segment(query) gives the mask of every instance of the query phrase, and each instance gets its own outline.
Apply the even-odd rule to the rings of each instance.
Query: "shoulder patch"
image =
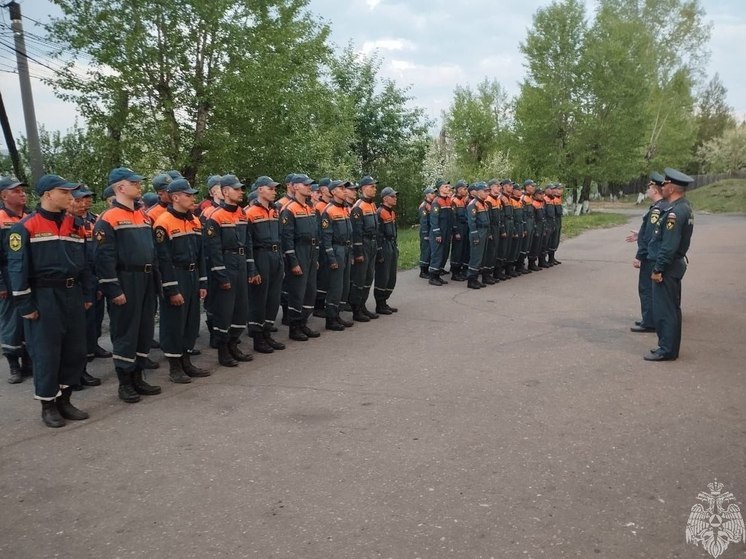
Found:
[[[105,239],[105,232],[102,230],[98,230],[95,235],[95,239],[98,244],[100,245],[104,243]]]
[[[668,230],[672,230],[675,226],[675,219],[673,220],[667,220],[666,225],[666,229]]]
[[[323,229],[328,229],[330,224],[328,219],[327,218],[323,218],[322,221],[321,225]]]
[[[215,236],[216,231],[214,226],[211,225],[206,228],[206,234],[208,237],[212,237]]]
[[[18,233],[11,233],[9,236],[9,246],[11,250],[16,251],[20,250],[22,246],[22,236]]]
[[[166,232],[164,228],[160,227],[156,227],[155,230],[155,239],[158,244],[165,242],[166,238]]]

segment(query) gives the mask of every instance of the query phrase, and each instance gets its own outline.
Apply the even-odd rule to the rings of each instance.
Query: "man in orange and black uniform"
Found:
[[[152,181],[153,188],[159,199],[158,203],[149,208],[146,213],[153,224],[167,209],[170,203],[170,196],[167,190],[168,185],[173,181],[172,177],[164,173],[155,176]]]
[[[454,233],[455,223],[451,199],[452,189],[450,183],[443,179],[438,179],[435,186],[438,192],[431,205],[430,220],[430,238],[431,260],[429,267],[430,276],[429,285],[440,286],[449,283],[440,277],[445,274],[445,265],[448,259],[452,237]]]
[[[340,317],[340,304],[349,297],[351,265],[352,227],[349,209],[346,205],[347,193],[347,186],[351,183],[340,180],[335,180],[330,183],[329,188],[332,199],[321,215],[321,249],[326,255],[325,259],[329,268],[329,277],[327,294],[325,302],[326,329],[334,331],[340,331],[353,326],[354,322],[348,321]]]
[[[351,210],[351,216],[353,231],[353,262],[351,272],[350,304],[353,309],[353,321],[367,322],[371,319],[377,319],[379,315],[367,309],[366,304],[374,278],[375,266],[378,250],[376,242],[377,236],[377,228],[376,207],[374,200],[377,189],[377,182],[372,176],[365,176],[359,181],[361,198],[356,201]]]
[[[381,206],[377,209],[378,231],[377,237],[378,255],[376,261],[374,296],[376,303],[376,313],[385,315],[389,315],[398,311],[397,308],[389,306],[387,302],[395,287],[399,252],[397,244],[397,228],[395,207],[397,202],[397,193],[392,187],[385,187],[381,193]]]
[[[555,258],[555,253],[558,249],[560,241],[563,211],[562,196],[563,185],[559,183],[555,183],[552,189],[554,210],[555,229],[552,238],[549,243],[549,263],[552,265],[558,265],[562,263]]]
[[[505,242],[505,237],[500,187],[498,179],[491,179],[487,184],[487,191],[484,201],[488,214],[490,223],[483,255],[482,274],[482,284],[487,285],[493,285],[501,279],[506,279],[502,269],[502,260],[499,255]]]
[[[201,221],[190,211],[194,204],[194,195],[199,191],[192,189],[186,179],[181,178],[172,181],[167,188],[171,203],[153,225],[153,231],[161,276],[160,319],[160,345],[169,362],[169,379],[176,383],[190,383],[192,377],[205,377],[210,375],[209,371],[192,365],[189,350],[193,348],[199,331],[200,311],[200,300],[206,296],[207,280],[203,250]]]
[[[489,214],[489,207],[486,202],[488,193],[486,183],[478,182],[469,187],[469,191],[474,196],[467,206],[467,214],[469,230],[468,239],[470,245],[470,261],[468,269],[467,288],[478,289],[487,285],[479,281],[479,276],[484,270],[484,251],[487,243],[491,225]],[[493,266],[487,265],[488,276],[492,275]]]
[[[274,203],[278,184],[267,176],[259,176],[253,186],[257,198],[244,209],[248,222],[248,236],[253,244],[253,252],[257,273],[262,281],[249,284],[249,304],[248,327],[254,341],[254,350],[261,353],[271,353],[275,350],[284,350],[286,345],[273,339],[271,334],[280,304],[283,273],[283,261],[279,228],[279,214]]]
[[[29,212],[25,206],[27,197],[25,188],[27,184],[13,177],[0,177],[0,196],[2,200],[2,208],[0,208],[0,342],[2,346],[2,352],[8,361],[10,375],[7,382],[14,384],[22,382],[23,378],[32,374],[31,361],[24,344],[23,320],[17,311],[15,301],[10,288],[10,282],[7,263],[7,242],[11,227],[22,220]]]
[[[142,176],[127,168],[119,167],[110,172],[108,181],[115,194],[115,200],[110,208],[102,213],[94,228],[95,250],[95,269],[98,276],[99,287],[109,302],[110,330],[113,349],[113,359],[119,382],[118,397],[129,404],[140,400],[140,395],[155,395],[161,392],[160,387],[146,384],[143,374],[154,333],[155,306],[159,281],[157,277],[157,262],[150,221],[138,208],[136,202],[142,194],[141,187]]]
[[[211,175],[207,181],[207,186],[208,196],[199,204],[198,209],[195,213],[203,223],[206,218],[203,215],[205,211],[211,208],[210,213],[219,206],[223,199],[222,196],[222,191],[220,183],[221,175]]]
[[[547,265],[541,265],[544,259],[543,252],[545,244],[546,232],[546,224],[544,194],[543,189],[537,187],[534,191],[532,204],[534,208],[534,231],[529,254],[529,270],[534,271],[539,271]]]
[[[41,200],[37,210],[12,226],[8,238],[8,271],[18,313],[23,317],[26,343],[34,363],[34,397],[42,402],[42,421],[49,427],[63,427],[67,420],[83,420],[89,417],[87,413],[76,408],[70,402],[72,386],[78,382],[86,361],[85,311],[92,306],[94,286],[90,267],[87,261],[85,229],[66,212],[72,201],[71,191],[79,186],[56,175],[43,175],[34,186]]]
[[[521,200],[523,194],[516,183],[511,181],[510,190],[510,202],[513,209],[513,213],[514,235],[509,258],[509,263],[511,271],[514,276],[518,276],[522,275],[522,266],[519,261],[520,259],[521,248],[526,237],[525,222],[523,204]]]
[[[319,268],[317,274],[316,299],[313,315],[322,318],[326,318],[325,307],[325,299],[327,294],[329,277],[329,264],[326,260],[326,254],[323,250],[319,250]],[[321,224],[321,215],[332,200],[329,190],[329,186],[332,180],[326,177],[319,180],[317,193],[318,199],[315,204],[315,207],[319,224]],[[319,231],[319,239],[321,239],[322,231]]]
[[[469,258],[468,225],[466,213],[466,206],[468,202],[467,191],[468,185],[465,180],[458,180],[455,185],[452,202],[455,224],[452,244],[450,273],[452,281],[465,281]]]
[[[530,273],[533,271],[528,268],[528,261],[530,249],[533,240],[535,225],[535,210],[533,204],[533,194],[536,188],[533,180],[529,179],[524,181],[524,193],[521,198],[521,202],[523,207],[523,215],[525,226],[525,234],[522,240],[518,264],[518,267],[521,273]]]
[[[419,261],[420,269],[419,277],[425,279],[430,279],[429,268],[431,257],[429,237],[430,231],[430,214],[432,201],[435,197],[435,190],[432,186],[424,189],[424,199],[418,207],[419,221],[419,231],[420,253]]]
[[[284,180],[285,188],[285,194],[275,202],[276,208],[280,214],[288,204],[295,199],[295,187],[293,181],[296,175],[297,174],[291,173],[286,176]],[[281,306],[283,313],[281,323],[284,325],[289,325],[288,317],[289,315],[287,299],[287,283],[289,280],[287,274],[284,275],[281,293]],[[282,229],[282,225],[280,222],[280,232]]]
[[[241,351],[237,347],[240,335],[245,330],[248,319],[248,284],[261,281],[254,263],[251,240],[248,236],[248,223],[245,213],[239,205],[244,196],[243,185],[235,175],[225,175],[221,179],[224,200],[221,206],[205,221],[205,251],[210,264],[208,290],[213,290],[215,295],[211,299],[211,306],[213,325],[213,337],[218,349],[218,361],[222,366],[236,367],[238,363],[253,360],[252,356]]]
[[[556,230],[556,217],[557,207],[554,201],[554,183],[550,183],[545,189],[545,194],[544,198],[545,206],[545,214],[546,220],[544,245],[539,264],[539,268],[548,268],[555,265],[550,256],[551,251],[553,255],[553,241]]]

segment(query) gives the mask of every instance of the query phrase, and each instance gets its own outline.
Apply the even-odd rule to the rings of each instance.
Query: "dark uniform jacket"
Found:
[[[352,246],[353,231],[349,209],[343,205],[332,201],[325,209],[321,216],[321,226],[322,232],[321,245],[330,262],[335,256],[334,246]],[[344,265],[344,262],[336,262],[340,267]]]
[[[691,206],[686,198],[681,198],[671,203],[663,202],[660,218],[656,224],[648,249],[648,259],[655,261],[653,272],[674,274],[670,277],[683,277],[686,267],[685,258],[689,249],[693,228],[693,214]]]
[[[354,257],[364,256],[363,247],[364,240],[370,242],[375,242],[377,235],[376,205],[372,200],[358,199],[353,206],[350,213],[353,230],[353,253]]]
[[[0,292],[5,292],[10,291],[10,282],[7,270],[7,259],[8,247],[7,242],[11,227],[22,220],[29,213],[25,208],[20,215],[19,215],[4,207],[0,209]]]
[[[270,204],[269,208],[264,207],[260,202],[256,202],[245,208],[245,213],[248,220],[249,234],[253,244],[253,249],[264,249],[276,251],[280,251],[279,213],[274,204]]]
[[[226,284],[231,282],[227,269],[227,265],[233,270],[241,271],[245,261],[247,277],[254,277],[257,273],[253,257],[252,242],[248,235],[247,219],[243,210],[238,206],[222,204],[220,208],[216,209],[205,222],[205,254],[210,263],[210,269],[217,284]]]
[[[308,245],[318,245],[318,226],[315,209],[312,205],[302,204],[297,200],[291,200],[280,213],[281,227],[281,243],[284,254],[290,268],[300,265],[295,249],[297,244]]]
[[[429,240],[429,236],[430,224],[429,218],[431,209],[431,203],[425,200],[418,206],[419,219],[419,236],[421,240]]]
[[[167,297],[179,294],[180,290],[175,269],[198,272],[199,286],[202,290],[207,288],[207,278],[202,239],[202,225],[199,219],[190,212],[182,213],[177,211],[173,207],[169,207],[155,222],[153,231],[159,263],[163,293]]]
[[[658,222],[660,220],[661,210],[660,204],[664,201],[660,201],[651,205],[648,211],[643,217],[641,226],[638,232],[637,243],[637,252],[635,258],[641,261],[646,260],[648,256],[648,246],[653,235],[653,233]]]

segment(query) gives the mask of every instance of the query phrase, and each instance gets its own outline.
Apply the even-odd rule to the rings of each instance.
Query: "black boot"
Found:
[[[539,257],[539,262],[538,266],[540,269],[544,268],[548,268],[550,267],[547,262],[546,260],[546,256],[544,253],[543,255]]]
[[[83,386],[89,386],[89,387],[101,385],[101,379],[94,377],[88,373],[85,368],[80,379],[80,385]]]
[[[133,385],[132,372],[127,372],[120,368],[117,368],[116,371],[119,383],[118,392],[118,397],[122,400],[128,403],[135,403],[140,401],[140,395],[135,390]]]
[[[235,360],[231,354],[228,348],[228,344],[224,342],[218,345],[218,361],[221,366],[232,367],[238,366],[238,361]]]
[[[66,422],[59,412],[56,401],[41,400],[42,410],[41,416],[45,425],[52,428],[57,428],[65,426]]]
[[[169,365],[169,378],[172,382],[180,384],[184,384],[191,383],[192,379],[184,372],[182,364],[181,357],[168,357]]]
[[[394,313],[398,312],[398,308],[394,307],[391,307],[386,300],[385,302],[384,300],[384,306],[393,313]],[[464,274],[464,280],[466,280],[466,276]]]
[[[84,420],[89,418],[89,414],[86,412],[77,408],[71,404],[70,399],[72,391],[71,386],[66,388],[62,389],[60,397],[56,401],[59,414],[64,418],[68,420]]]
[[[467,288],[474,289],[480,289],[482,285],[481,285],[475,277],[472,276],[468,278],[467,287]]]
[[[557,260],[556,261],[555,254],[553,251],[549,253],[549,263],[552,265],[557,265],[561,264],[561,262]]]
[[[504,281],[510,278],[505,274],[505,273],[503,264],[499,264],[496,268],[496,278],[497,280]]]
[[[362,314],[363,313],[371,319],[378,319],[379,315],[367,309],[366,305],[362,305],[361,310]]]
[[[11,384],[16,384],[22,382],[23,378],[23,374],[19,361],[18,357],[7,355],[6,358],[8,362],[9,366],[10,375],[7,381]]]
[[[529,260],[529,264],[528,269],[533,272],[537,271],[541,271],[540,270],[536,263],[536,259],[531,259]]]
[[[445,285],[448,284],[448,281],[442,278],[447,273],[443,270],[440,270],[438,273],[440,281]]]
[[[385,302],[386,301],[377,301],[376,304],[376,308],[375,312],[380,315],[389,315],[393,314],[393,310],[392,312],[387,306]]]
[[[146,369],[151,370],[158,369],[160,366],[158,362],[152,360],[148,357],[146,357],[144,361],[143,368]]]
[[[349,321],[345,319],[342,318],[339,314],[336,318],[337,322],[339,323],[346,328],[349,328],[354,326],[354,321]]]
[[[97,358],[110,358],[112,357],[112,353],[105,349],[100,346],[97,343],[94,349],[94,357]]]
[[[252,332],[253,344],[253,348],[255,352],[267,354],[275,352],[274,349],[270,346],[265,337],[265,333],[262,331],[258,332]]]
[[[428,266],[420,266],[420,272],[419,277],[425,279],[429,279],[430,277],[428,270]]]
[[[353,309],[353,321],[360,322],[369,322],[370,318],[362,311],[361,307],[355,306]]]
[[[247,354],[241,351],[237,346],[238,342],[238,338],[232,338],[227,345],[229,351],[231,355],[236,361],[241,362],[248,362],[253,360],[253,356],[251,354]]]
[[[191,359],[191,355],[188,353],[184,353],[181,358],[181,362],[184,373],[190,377],[207,377],[211,375],[210,371],[203,369],[192,364]]]
[[[309,338],[317,338],[321,336],[320,332],[314,330],[307,326],[307,324],[303,324],[300,328],[303,333]]]
[[[429,285],[440,286],[444,285],[444,283],[437,272],[433,272],[430,274]]]
[[[342,331],[346,328],[338,321],[336,317],[326,317],[325,328],[332,331]]]
[[[482,274],[482,283],[486,285],[493,285],[497,282],[492,278],[491,274],[485,272],[485,273]]]
[[[286,348],[285,344],[277,341],[273,339],[271,335],[271,331],[264,331],[263,334],[265,339],[267,343],[272,349],[277,350],[283,350]]]
[[[506,265],[506,273],[509,277],[513,278],[518,277],[519,274],[515,271],[515,267],[513,263]]]
[[[308,336],[304,333],[299,325],[289,325],[289,338],[293,340],[300,341],[308,341]]]

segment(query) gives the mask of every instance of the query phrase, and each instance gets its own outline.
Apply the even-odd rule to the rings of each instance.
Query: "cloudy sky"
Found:
[[[409,88],[416,104],[425,108],[431,117],[438,120],[443,109],[448,107],[453,89],[457,85],[475,84],[486,77],[498,79],[511,94],[516,94],[524,71],[519,45],[524,38],[537,9],[549,4],[551,0],[462,0],[458,3],[447,0],[310,0],[310,9],[331,25],[333,42],[341,47],[352,41],[359,52],[368,53],[377,51],[383,60],[382,74]],[[746,0],[700,0],[714,29],[709,47],[711,52],[710,73],[718,72],[728,91],[728,101],[740,119],[746,118],[746,74],[743,70],[743,61],[746,57]],[[14,55],[2,43],[12,43],[12,35],[6,27],[0,25],[0,91],[4,99],[13,131],[17,135],[23,131],[23,120],[17,75],[8,72],[15,67]],[[51,91],[37,79],[33,80],[37,120],[49,129],[65,130],[74,123],[75,108],[55,98]],[[21,0],[24,15],[42,23],[59,12],[48,0]],[[31,21],[24,20],[25,30],[43,36],[43,31]],[[32,73],[39,75],[49,74],[50,70],[32,65]],[[30,40],[31,52],[40,53],[41,45]],[[595,0],[585,0],[590,17],[595,5]],[[1,23],[9,23],[7,11],[3,9]]]

